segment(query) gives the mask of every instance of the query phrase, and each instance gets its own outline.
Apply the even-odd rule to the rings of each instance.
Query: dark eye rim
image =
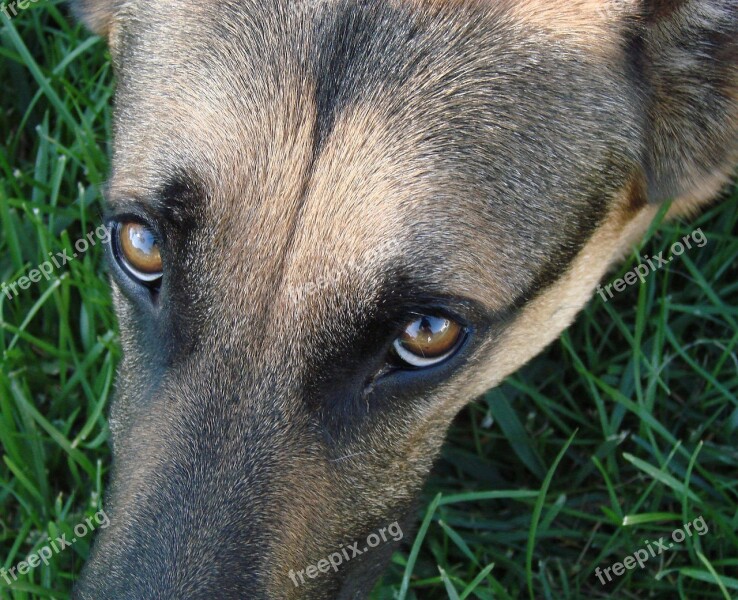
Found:
[[[140,272],[131,265],[125,256],[120,246],[120,230],[124,225],[133,223],[138,224],[152,232],[157,239],[161,239],[157,228],[153,227],[144,220],[134,216],[122,216],[115,219],[110,220],[108,226],[111,232],[110,241],[111,254],[114,260],[119,267],[128,277],[132,281],[153,291],[157,291],[161,284],[164,274],[164,270],[154,276]],[[160,243],[160,252],[162,251]]]

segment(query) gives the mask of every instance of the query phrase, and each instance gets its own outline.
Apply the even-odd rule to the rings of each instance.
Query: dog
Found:
[[[403,532],[412,529],[416,501],[449,425],[461,408],[538,354],[571,323],[608,270],[637,243],[667,201],[669,218],[692,215],[718,195],[738,163],[738,2],[732,0],[161,0],[80,0],[72,8],[90,28],[108,40],[117,77],[112,168],[106,194],[111,277],[124,354],[110,416],[113,463],[106,508],[112,523],[99,535],[73,595],[80,600],[365,598],[388,562]],[[373,535],[382,542],[349,554],[350,543]]]

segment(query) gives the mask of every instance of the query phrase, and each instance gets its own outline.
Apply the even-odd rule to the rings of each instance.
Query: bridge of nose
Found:
[[[322,477],[315,449],[310,448],[305,430],[287,431],[276,417],[270,421],[262,417],[250,425],[230,426],[226,435],[220,435],[218,423],[200,423],[200,431],[181,431],[179,426],[160,431],[160,435],[170,439],[147,456],[136,455],[121,463],[108,511],[111,517],[111,527],[99,538],[79,598],[194,598],[208,590],[227,598],[264,597],[273,575],[279,549],[277,541],[285,537],[296,539],[309,535],[307,528],[296,528],[290,514],[295,511],[304,515],[312,501],[325,510],[330,511],[330,498],[324,496],[327,488],[315,482]],[[229,590],[237,590],[241,595],[221,595]],[[83,595],[86,589],[95,590],[90,596]],[[295,508],[295,496],[302,499]]]

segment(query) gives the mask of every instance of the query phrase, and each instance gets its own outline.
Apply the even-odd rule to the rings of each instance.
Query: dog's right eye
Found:
[[[459,348],[466,337],[467,331],[461,324],[448,318],[431,315],[422,315],[409,322],[402,333],[395,341],[393,345],[394,352],[402,365],[418,369],[438,365],[452,356]]]
[[[116,224],[113,238],[113,249],[116,260],[121,266],[134,280],[147,285],[155,284],[160,280],[163,274],[163,263],[157,239],[153,231],[141,223],[133,222],[125,222]]]

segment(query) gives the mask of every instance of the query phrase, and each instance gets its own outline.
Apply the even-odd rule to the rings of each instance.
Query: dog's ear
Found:
[[[103,37],[109,38],[115,18],[116,13],[118,6],[118,0],[70,0],[72,10],[76,17],[88,27],[92,31]]]
[[[738,161],[738,0],[640,0],[643,4],[632,48],[633,58],[644,90],[647,134],[644,163],[650,202],[658,202],[669,198],[695,194],[700,185],[715,180],[717,173],[728,174]]]

